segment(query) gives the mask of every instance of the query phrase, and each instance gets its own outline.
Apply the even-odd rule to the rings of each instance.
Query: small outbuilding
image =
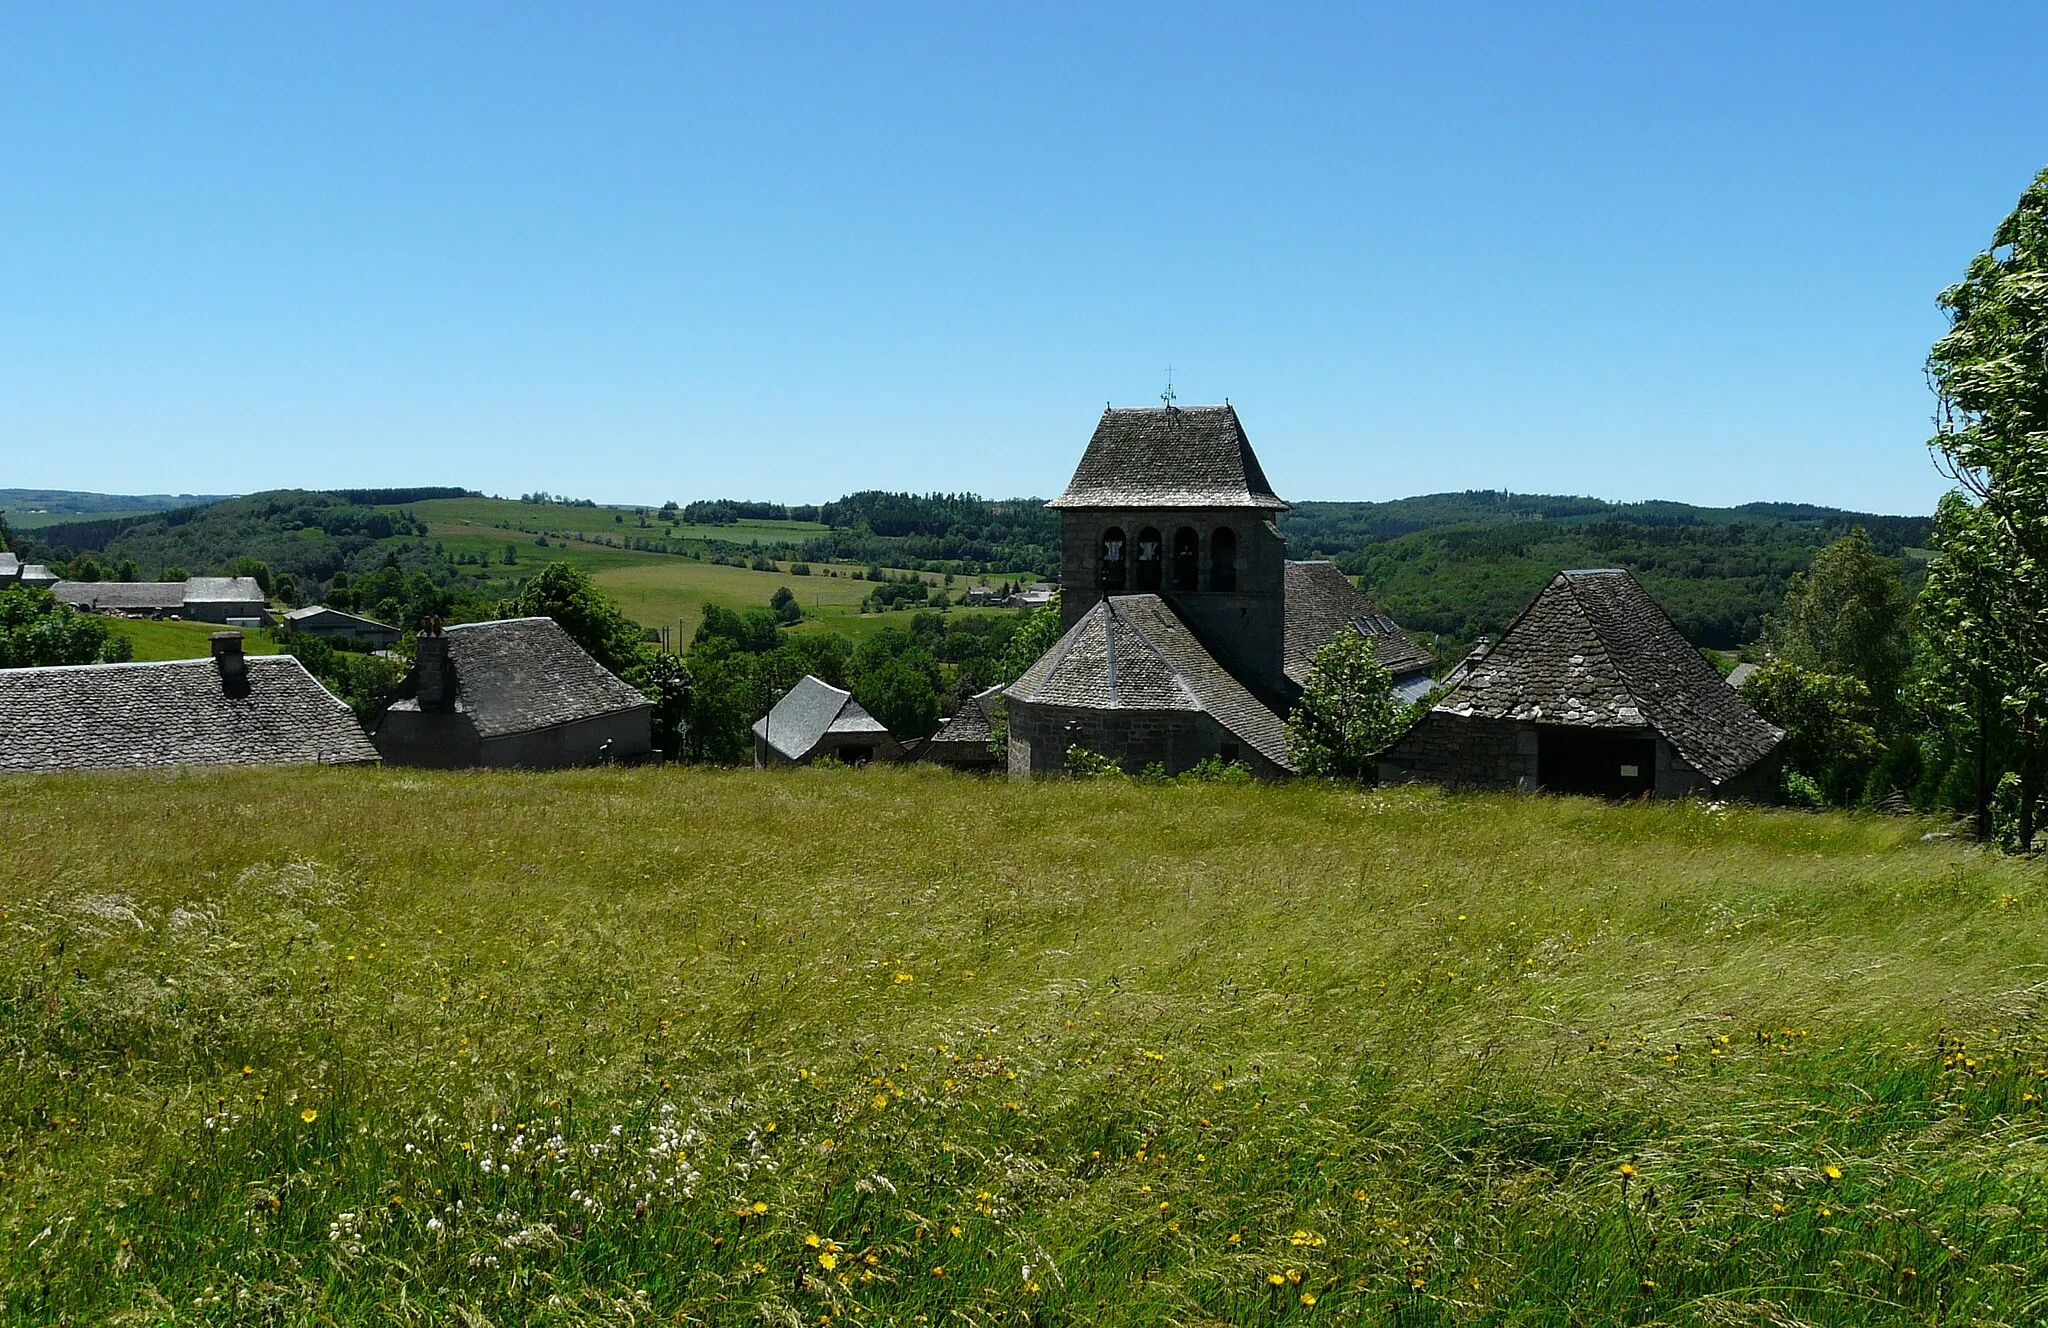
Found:
[[[752,726],[756,766],[803,764],[826,758],[857,765],[873,761],[901,760],[904,749],[887,728],[872,716],[847,692],[808,674],[779,699],[769,713]]]
[[[406,684],[411,695],[387,708],[372,739],[389,764],[418,766],[556,768],[638,758],[651,750],[651,701],[587,654],[552,618],[534,617],[453,626],[419,634],[415,667]]]
[[[163,662],[40,667],[0,670],[0,772],[107,770],[172,767],[369,763],[378,757],[352,712],[290,655],[245,657],[239,632],[215,633],[211,658]]]
[[[963,770],[992,771],[1005,763],[991,747],[995,729],[991,707],[997,704],[1004,690],[1003,686],[994,686],[964,699],[955,714],[944,721],[938,730],[915,749],[915,759]]]
[[[241,625],[270,625],[274,622],[259,582],[254,577],[194,577],[182,581],[160,582],[101,581],[97,582],[53,581],[49,587],[58,599],[81,611],[135,617],[168,618]],[[25,571],[23,582],[31,583]]]
[[[325,606],[311,606],[286,612],[282,617],[280,626],[287,634],[302,634],[330,641],[343,640],[371,649],[388,649],[399,641],[401,633],[398,628],[369,618]]]
[[[1785,733],[1757,715],[1683,636],[1627,570],[1561,571],[1491,648],[1467,661],[1454,687],[1381,755],[1381,780],[1423,780],[1461,788],[1516,788],[1617,797],[1644,795],[1665,798],[1697,793],[1767,799],[1777,792],[1777,751]]]

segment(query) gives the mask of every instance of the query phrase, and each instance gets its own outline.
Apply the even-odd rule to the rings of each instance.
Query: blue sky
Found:
[[[1771,499],[1926,512],[1943,486],[1924,452],[1931,404],[1919,367],[1941,323],[1933,303],[2048,157],[2048,13],[2041,6],[858,6],[65,5],[0,3],[0,486],[195,492],[446,482],[629,501],[735,496],[814,502],[860,486],[1051,494],[1062,485],[1104,403],[1154,403],[1169,363],[1183,403],[1232,399],[1283,496],[1369,499],[1479,486],[1719,503]]]

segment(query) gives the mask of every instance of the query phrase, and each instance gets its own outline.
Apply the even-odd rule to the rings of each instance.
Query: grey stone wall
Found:
[[[650,751],[650,707],[636,707],[580,721],[486,740],[481,738],[466,714],[388,710],[372,741],[387,764],[441,768],[480,767],[546,769],[597,764],[605,740],[611,740],[610,759],[634,759]]]
[[[487,767],[545,769],[598,764],[606,740],[612,743],[607,757],[615,762],[640,757],[651,749],[650,707],[638,706],[565,724],[484,740],[479,763]]]
[[[1027,703],[1009,700],[1009,772],[1014,775],[1046,775],[1064,771],[1067,748],[1076,745],[1118,759],[1127,773],[1136,774],[1155,762],[1170,774],[1177,774],[1235,747],[1235,758],[1263,778],[1277,777],[1285,772],[1238,739],[1205,712],[1096,709]]]
[[[1538,747],[1535,726],[1514,721],[1470,719],[1433,711],[1424,715],[1382,755],[1379,770],[1381,782],[1427,781],[1451,788],[1516,788],[1532,790],[1536,787]]]
[[[905,759],[905,748],[887,733],[827,733],[811,751],[801,758],[793,761],[771,746],[758,733],[754,737],[755,765],[762,768],[781,765],[806,764],[828,757],[850,763],[853,759],[844,754],[847,749],[872,748],[871,760],[879,762],[893,762]]]
[[[386,764],[435,768],[467,768],[482,765],[482,742],[467,714],[393,709],[384,713],[371,741]]]
[[[1136,574],[1136,539],[1147,528],[1159,530],[1162,541],[1162,579],[1156,593],[1171,604],[1211,654],[1268,705],[1291,699],[1292,689],[1284,674],[1286,545],[1267,513],[1258,509],[1132,509],[1070,509],[1062,512],[1062,630],[1069,629],[1102,598],[1100,554],[1104,533],[1114,526],[1125,533],[1127,570],[1122,593],[1141,593]],[[1197,589],[1189,591],[1174,589],[1172,550],[1176,534],[1185,527],[1198,536]],[[1214,587],[1212,551],[1214,532],[1227,527],[1237,538],[1235,588],[1223,591]]]

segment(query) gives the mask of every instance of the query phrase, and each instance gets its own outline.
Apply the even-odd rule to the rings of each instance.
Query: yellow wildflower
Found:
[[[817,1257],[818,1264],[826,1271],[831,1271],[837,1266],[837,1259],[835,1255],[829,1252],[822,1252]]]
[[[318,1113],[315,1109],[307,1108],[300,1113],[301,1120],[306,1123],[311,1124],[317,1119]]]

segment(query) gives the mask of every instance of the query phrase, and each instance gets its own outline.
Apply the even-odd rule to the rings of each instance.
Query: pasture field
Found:
[[[561,504],[534,504],[499,498],[431,499],[411,504],[386,505],[389,511],[409,511],[429,524],[472,525],[492,530],[500,521],[536,529],[611,536],[638,535],[661,537],[670,526],[655,519],[658,503],[645,506],[653,529],[642,529],[637,522],[638,508],[630,506],[578,507]],[[750,542],[799,541],[809,536],[827,533],[830,528],[822,523],[749,519],[726,525],[673,524],[678,539],[713,539],[742,544]],[[615,514],[623,514],[624,522],[614,520]],[[519,531],[504,532],[516,537]]]
[[[0,1321],[45,1324],[2036,1324],[2048,1316],[2048,1046],[2048,903],[2037,864],[1993,857],[1914,820],[1327,787],[989,781],[928,768],[759,772],[648,768],[541,775],[365,769],[11,778],[0,801]]]
[[[218,624],[175,620],[128,619],[109,616],[105,620],[112,635],[126,638],[131,642],[134,661],[141,662],[176,660],[207,657],[211,654],[210,635],[227,629]],[[268,630],[243,630],[243,652],[254,655],[277,654],[281,647]]]

